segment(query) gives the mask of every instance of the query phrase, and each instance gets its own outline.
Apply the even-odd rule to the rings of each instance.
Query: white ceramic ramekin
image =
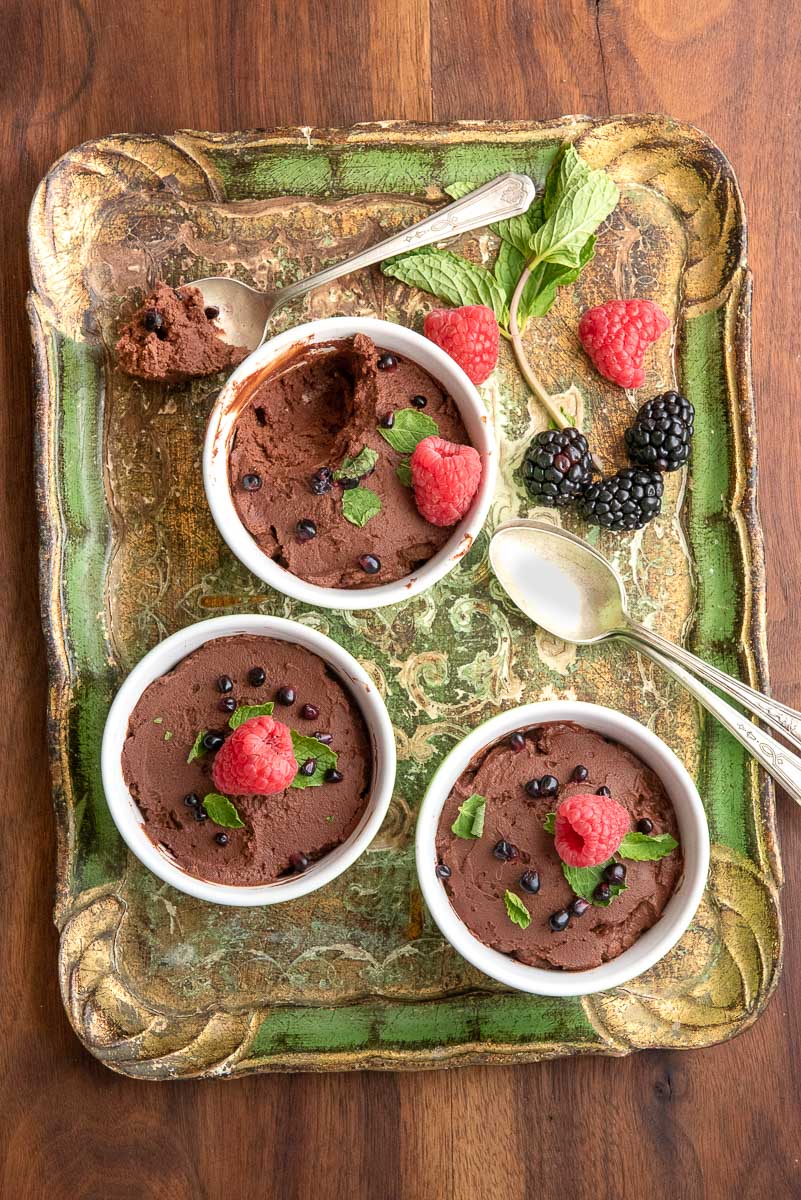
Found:
[[[703,894],[709,867],[709,835],[705,812],[695,784],[679,759],[660,738],[632,718],[596,704],[557,700],[519,707],[497,716],[474,730],[450,752],[431,780],[419,814],[416,831],[416,866],[425,901],[442,934],[463,958],[495,980],[523,992],[560,997],[590,994],[622,985],[653,966],[675,945],[693,919]],[[661,778],[677,815],[685,873],[657,923],[617,958],[587,971],[550,970],[528,966],[483,944],[468,929],[452,907],[442,882],[436,875],[436,835],[442,808],[456,781],[474,756],[489,744],[521,728],[545,722],[569,720],[616,740],[639,756]]]
[[[184,893],[214,903],[239,906],[267,905],[294,899],[313,891],[337,877],[357,859],[376,835],[387,811],[394,787],[396,754],[393,730],[383,699],[362,666],[349,653],[326,636],[299,623],[266,615],[231,615],[200,622],[170,636],[151,650],[126,677],[110,709],[103,734],[101,761],[103,785],[110,812],[120,834],[136,857],[157,876]],[[206,881],[188,874],[150,840],[144,829],[143,818],[123,779],[121,756],[131,713],[146,686],[176,666],[183,658],[209,640],[238,634],[261,635],[302,645],[328,663],[347,684],[364,717],[370,735],[373,758],[373,778],[368,806],[352,837],[300,874],[263,885],[241,887]]]
[[[411,329],[373,318],[337,317],[305,323],[267,341],[242,362],[226,382],[211,413],[207,427],[203,457],[203,474],[207,499],[218,530],[235,556],[258,577],[281,593],[320,607],[347,610],[373,609],[405,600],[426,590],[444,576],[466,555],[484,523],[495,488],[497,458],[492,428],[478,392],[461,368],[435,344]],[[281,567],[261,550],[239,518],[229,490],[228,473],[228,448],[241,404],[241,398],[268,369],[297,348],[348,337],[365,333],[380,347],[412,359],[431,374],[455,402],[472,443],[482,457],[482,479],[472,507],[437,554],[411,575],[390,583],[362,589],[333,589],[308,583]]]

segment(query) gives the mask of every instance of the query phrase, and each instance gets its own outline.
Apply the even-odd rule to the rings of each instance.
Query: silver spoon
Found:
[[[210,277],[192,281],[192,286],[200,288],[205,306],[219,309],[217,321],[227,342],[253,350],[266,338],[268,321],[279,308],[312,290],[353,272],[409,250],[454,237],[497,221],[524,213],[533,201],[536,191],[534,183],[527,175],[507,173],[438,210],[432,215],[335,265],[291,285],[265,292],[257,290],[238,280],[222,277]]]
[[[796,801],[801,805],[801,758],[759,728],[695,678],[695,672],[782,733],[795,746],[801,749],[801,713],[765,696],[631,619],[628,614],[624,584],[615,569],[599,552],[578,537],[558,527],[536,521],[521,520],[508,522],[495,533],[490,545],[490,563],[500,583],[518,607],[536,623],[563,641],[589,645],[613,637],[623,637],[671,673],[733,734]]]

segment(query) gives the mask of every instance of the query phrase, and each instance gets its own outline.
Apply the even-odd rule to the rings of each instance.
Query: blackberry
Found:
[[[690,454],[690,444],[694,428],[694,409],[692,404],[678,392],[670,391],[655,397],[640,407],[633,425],[625,431],[625,441],[630,460],[639,465],[666,471],[675,471],[687,462]]]
[[[584,493],[579,502],[579,512],[590,523],[616,531],[640,529],[660,512],[663,489],[662,475],[657,471],[634,468],[625,468],[611,476],[591,484]]]
[[[578,497],[592,479],[592,463],[587,441],[583,434],[575,428],[569,427],[561,430],[547,430],[536,435],[527,449],[522,466],[523,478],[530,496],[541,504],[554,507],[563,507]]]

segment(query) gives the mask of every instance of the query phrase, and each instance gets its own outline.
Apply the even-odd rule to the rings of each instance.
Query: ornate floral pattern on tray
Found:
[[[36,354],[43,616],[51,653],[50,734],[59,840],[57,895],[61,985],[68,1014],[83,1043],[112,1069],[153,1080],[274,1069],[406,1068],[523,1060],[579,1052],[623,1053],[642,1047],[694,1047],[728,1038],[757,1017],[774,987],[780,966],[779,867],[771,788],[741,749],[656,668],[621,645],[577,651],[534,630],[504,597],[488,571],[486,531],[461,567],[428,594],[393,608],[353,614],[318,611],[266,591],[223,548],[204,503],[199,467],[202,432],[219,378],[168,391],[120,376],[111,351],[117,331],[145,286],[225,271],[257,284],[282,284],[342,257],[444,202],[443,187],[460,180],[481,183],[505,170],[525,171],[541,184],[562,139],[574,140],[589,162],[607,167],[623,191],[591,266],[524,335],[540,376],[554,392],[578,383],[577,415],[606,463],[618,462],[633,400],[592,374],[576,345],[576,313],[609,295],[644,293],[659,301],[675,322],[676,338],[653,348],[644,396],[678,382],[697,407],[692,475],[668,476],[664,514],[636,535],[595,534],[623,572],[639,619],[758,686],[766,686],[762,541],[755,506],[756,451],[749,369],[749,280],[742,199],[727,160],[699,131],[659,118],[626,117],[598,123],[580,117],[539,124],[359,127],[349,131],[294,130],[234,135],[115,136],[78,147],[55,165],[35,196],[29,225],[33,286],[29,304]],[[456,739],[507,705],[558,696],[604,701],[646,722],[680,753],[699,781],[714,840],[709,888],[689,933],[660,965],[625,988],[584,999],[557,1001],[508,993],[475,972],[444,943],[423,908],[413,869],[414,815],[430,772]],[[387,700],[398,738],[399,772],[391,813],[375,843],[354,868],[315,897],[262,910],[216,908],[175,893],[129,857],[108,815],[100,783],[99,744],[108,704],[123,675],[157,639],[194,620],[235,609],[288,615],[330,633],[364,662]],[[528,438],[545,423],[504,345],[498,370],[482,391],[503,443],[502,476],[489,524],[530,510],[515,473]],[[418,327],[432,301],[373,270],[316,293],[275,321],[278,330],[307,316],[373,313]],[[494,236],[483,231],[462,240],[461,250],[478,260],[493,254]]]

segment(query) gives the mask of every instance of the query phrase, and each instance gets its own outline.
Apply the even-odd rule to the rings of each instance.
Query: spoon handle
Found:
[[[682,647],[632,621],[625,634],[641,644],[648,644],[716,687],[759,717],[790,741],[797,749],[801,750],[801,713],[764,695],[724,672],[707,663]]]
[[[275,293],[273,309],[299,297],[314,288],[331,282],[343,276],[396,255],[485,226],[493,222],[525,213],[535,197],[536,189],[531,179],[523,174],[507,173],[441,208],[429,217],[338,263]]]
[[[764,768],[795,802],[801,805],[801,758],[760,728],[698,680],[674,660],[654,649],[650,643],[627,635],[623,635],[655,662],[675,677],[748,751]]]

